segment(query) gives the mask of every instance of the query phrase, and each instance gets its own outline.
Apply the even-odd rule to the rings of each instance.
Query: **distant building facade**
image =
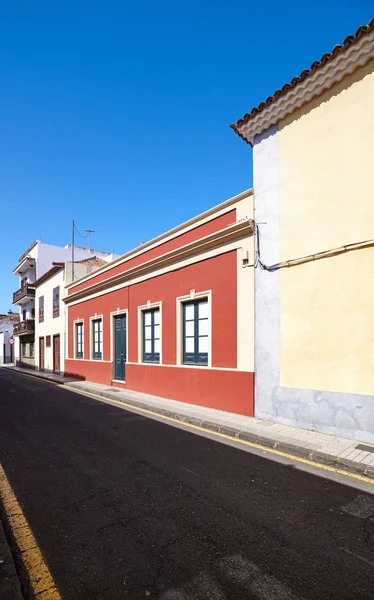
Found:
[[[89,274],[99,267],[104,266],[109,262],[94,256],[72,263],[71,261],[65,262],[54,262],[51,268],[34,282],[36,307],[35,322],[35,365],[36,369],[64,375],[65,369],[66,339],[66,309],[63,300],[66,293],[66,286],[72,282],[73,272],[75,278],[80,278]]]
[[[13,363],[14,351],[14,345],[12,342],[14,325],[18,323],[19,319],[18,313],[12,313],[10,310],[8,314],[0,314],[0,364],[8,364]]]
[[[60,247],[43,243],[37,240],[33,243],[19,259],[18,264],[12,273],[19,278],[19,288],[13,295],[13,304],[19,307],[20,315],[20,322],[14,328],[15,343],[14,350],[15,361],[18,366],[34,368],[35,364],[35,281],[48,271],[54,262],[71,260],[72,250],[71,245]],[[74,254],[77,261],[97,255],[108,263],[115,255],[95,251],[75,246]]]

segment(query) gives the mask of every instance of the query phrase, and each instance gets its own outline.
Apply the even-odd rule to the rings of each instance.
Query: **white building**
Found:
[[[55,262],[65,262],[72,259],[72,246],[69,244],[64,247],[49,245],[36,240],[19,259],[18,264],[12,273],[19,277],[19,288],[13,295],[13,304],[20,306],[20,322],[14,328],[13,333],[15,337],[14,352],[16,365],[35,368],[35,282],[51,269]],[[116,255],[80,247],[74,245],[74,260],[78,261],[88,258],[96,257],[105,262],[110,262],[115,259]]]
[[[54,262],[51,268],[34,283],[36,312],[35,325],[35,369],[64,374],[65,371],[66,340],[66,307],[63,301],[65,294],[65,286],[72,282],[73,274],[73,262]],[[74,278],[77,279],[86,275],[108,262],[96,256],[93,256],[74,263]]]
[[[8,342],[12,339],[13,333],[13,329],[14,325],[18,322],[18,315],[9,311],[9,315],[0,315],[0,364],[8,364],[13,362],[14,349],[14,345]]]

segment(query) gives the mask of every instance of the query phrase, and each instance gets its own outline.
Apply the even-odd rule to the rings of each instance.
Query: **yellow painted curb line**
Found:
[[[11,527],[15,541],[18,547],[32,587],[36,600],[62,600],[51,574],[45,562],[34,536],[12,489],[3,468],[0,463],[0,497],[2,501],[8,521]]]
[[[155,416],[164,420],[176,423],[212,435],[251,447],[295,461],[320,469],[352,478],[374,485],[374,479],[364,476],[339,469],[289,454],[279,450],[231,436],[195,425],[170,417],[161,414],[156,412],[112,399],[106,398],[97,394],[69,386],[68,384],[62,384],[47,380],[28,373],[20,373],[28,376],[60,386],[71,391],[96,398],[104,403],[108,402],[147,414]]]
[[[69,386],[66,384],[61,387],[71,390],[71,391],[96,398],[103,402],[113,403],[126,408],[147,414],[155,416],[164,420],[179,424],[181,424],[186,427],[238,443],[247,446],[296,461],[310,466],[328,471],[337,474],[346,476],[360,480],[370,484],[374,484],[374,479],[368,477],[342,470],[306,459],[292,455],[276,449],[264,446],[255,442],[251,442],[209,429],[173,418],[151,410],[139,407],[123,402],[101,396],[97,394]]]

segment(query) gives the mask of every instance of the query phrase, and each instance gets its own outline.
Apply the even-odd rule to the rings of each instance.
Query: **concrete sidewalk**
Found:
[[[21,588],[14,564],[13,558],[6,539],[2,524],[0,519],[0,596],[1,600],[23,600],[23,596],[21,592]]]
[[[337,469],[358,473],[374,478],[374,447],[355,440],[302,429],[274,422],[239,415],[149,395],[141,393],[84,381],[74,381],[67,383],[68,387],[84,392],[89,392],[109,400],[113,400],[128,404],[135,407],[151,410],[158,414],[196,425],[213,431],[222,433],[281,451],[319,463],[329,465]]]

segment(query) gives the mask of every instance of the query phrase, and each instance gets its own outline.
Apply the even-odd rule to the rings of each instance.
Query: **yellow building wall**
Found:
[[[348,77],[282,121],[279,127],[280,261],[293,259],[365,240],[374,239],[374,59]],[[280,272],[281,323],[280,364],[280,385],[288,387],[374,395],[374,245],[370,248],[357,250],[290,268],[283,268]]]

